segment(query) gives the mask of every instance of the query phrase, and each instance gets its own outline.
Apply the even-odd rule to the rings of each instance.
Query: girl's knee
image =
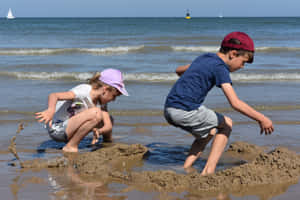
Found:
[[[98,123],[102,121],[102,113],[101,109],[97,107],[92,107],[94,108],[90,108],[89,111],[91,115],[89,116]]]

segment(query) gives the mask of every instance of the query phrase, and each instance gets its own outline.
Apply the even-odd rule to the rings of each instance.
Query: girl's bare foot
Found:
[[[67,146],[64,146],[62,150],[65,152],[78,152],[78,148],[70,147],[66,145]]]

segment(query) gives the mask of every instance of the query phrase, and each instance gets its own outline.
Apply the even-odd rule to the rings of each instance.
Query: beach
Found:
[[[198,56],[206,52],[217,52],[220,42],[227,33],[238,30],[248,33],[254,40],[256,51],[253,64],[247,64],[244,69],[231,74],[234,89],[240,98],[273,120],[275,130],[273,134],[268,136],[262,135],[256,122],[232,110],[221,90],[215,87],[204,102],[206,106],[232,118],[234,122],[233,130],[227,148],[234,142],[242,141],[262,147],[269,151],[278,147],[283,147],[299,155],[300,151],[300,124],[299,120],[300,100],[299,88],[300,84],[300,33],[299,18],[194,18],[188,21],[180,18],[23,18],[10,21],[0,19],[0,90],[2,94],[0,101],[0,127],[1,131],[0,148],[0,188],[3,199],[128,199],[132,200],[149,199],[214,199],[223,198],[232,200],[245,199],[268,199],[277,200],[284,199],[299,200],[299,180],[288,181],[273,187],[262,187],[239,193],[230,191],[221,195],[215,193],[204,196],[200,193],[194,193],[185,188],[181,190],[160,190],[154,187],[147,189],[137,187],[121,180],[104,182],[99,179],[80,174],[79,172],[58,167],[33,169],[21,168],[14,155],[8,150],[11,140],[15,136],[15,146],[21,161],[40,159],[50,159],[63,156],[61,149],[63,144],[52,141],[43,126],[34,119],[34,113],[46,109],[48,93],[66,91],[78,84],[83,83],[95,72],[110,67],[120,69],[124,74],[125,83],[130,97],[120,96],[116,101],[109,104],[109,111],[114,119],[113,137],[114,143],[131,145],[140,144],[147,148],[146,156],[126,169],[131,173],[155,172],[169,170],[179,175],[187,175],[182,166],[194,137],[185,132],[168,125],[163,116],[163,107],[166,96],[178,77],[174,72],[177,66],[189,64]],[[244,159],[228,156],[225,152],[217,167],[217,173],[244,164]],[[91,133],[81,143],[79,147],[80,154],[94,152],[94,148],[89,145],[92,138]],[[210,144],[202,157],[195,163],[194,168],[198,173],[204,167]],[[24,123],[24,129],[16,134],[20,123]],[[98,149],[107,148],[100,143]]]

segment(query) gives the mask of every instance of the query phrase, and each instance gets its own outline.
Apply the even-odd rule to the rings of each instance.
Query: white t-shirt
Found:
[[[106,105],[100,105],[101,104],[94,105],[90,96],[90,92],[92,88],[91,85],[87,84],[81,84],[71,89],[70,91],[74,92],[76,98],[72,100],[68,100],[58,101],[56,105],[56,110],[55,114],[53,118],[53,123],[62,122],[68,120],[68,119],[84,110],[90,108],[97,106],[99,107],[101,106],[101,109],[105,109],[106,111]]]

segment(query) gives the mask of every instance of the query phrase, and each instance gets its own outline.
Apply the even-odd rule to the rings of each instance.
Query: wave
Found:
[[[218,46],[174,46],[171,48],[175,51],[179,51],[196,52],[216,52],[220,49],[219,48]],[[263,47],[256,47],[255,50],[257,52],[273,53],[288,52],[298,52],[300,51],[300,47],[265,47],[261,46]]]
[[[138,46],[121,46],[115,47],[95,48],[30,48],[10,49],[0,49],[0,55],[45,55],[66,54],[81,53],[94,54],[98,54],[102,55],[109,54],[119,54],[126,53],[134,51],[139,51],[137,50],[142,49],[145,47],[142,45]]]
[[[93,76],[94,72],[18,72],[0,71],[0,77],[10,77],[18,79],[44,80],[55,80],[76,81],[85,81]],[[265,73],[267,72],[261,73],[237,73],[230,74],[233,81],[241,82],[244,81],[300,81],[300,72],[287,72]],[[178,76],[174,73],[125,73],[124,76],[125,81],[153,82],[173,82],[177,80]]]
[[[88,73],[66,72],[12,72],[2,71],[1,73],[0,71],[0,76],[7,77],[11,77],[19,79],[23,79],[42,80],[71,80],[69,81],[76,80],[86,80],[92,76],[94,74],[86,72]]]
[[[179,52],[216,52],[219,50],[219,46],[169,46],[165,45],[157,46],[152,46],[138,45],[136,46],[119,46],[115,47],[93,48],[18,48],[10,49],[6,48],[0,49],[0,55],[30,55],[28,56],[37,55],[45,55],[68,54],[79,54],[77,53],[86,54],[101,55],[120,54],[124,54],[134,52],[144,53],[159,52],[170,52],[174,51]],[[258,52],[272,53],[289,52],[293,51],[296,52],[300,51],[300,47],[257,47],[256,50]]]
[[[237,73],[231,74],[231,77],[233,81],[299,81],[300,79],[300,71],[299,73],[291,72],[279,72],[275,73]]]
[[[0,71],[0,77],[11,77],[19,79],[45,80],[52,80],[81,81],[85,81],[87,80],[93,76],[94,72],[16,72]],[[152,82],[173,82],[171,81],[177,80],[178,76],[174,73],[132,73],[134,74],[125,73],[123,78],[127,81],[131,81]]]
[[[179,51],[196,52],[216,52],[220,49],[219,48],[218,46],[172,46],[172,49],[175,51]]]
[[[274,53],[287,52],[287,51],[290,52],[296,52],[300,51],[300,47],[258,47],[254,49],[258,52]]]

